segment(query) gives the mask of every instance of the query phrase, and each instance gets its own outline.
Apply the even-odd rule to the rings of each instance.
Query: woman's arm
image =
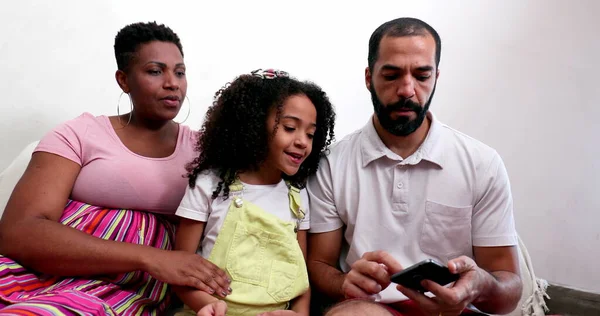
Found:
[[[13,192],[0,222],[0,253],[17,261],[26,266],[43,273],[62,276],[76,276],[102,274],[115,274],[141,270],[145,271],[161,281],[176,284],[183,284],[208,290],[209,286],[204,283],[208,276],[214,274],[218,276],[217,281],[226,284],[225,273],[199,256],[182,252],[167,251],[146,246],[100,239],[59,223],[60,218],[81,168],[78,164],[61,156],[44,152],[36,152]]]
[[[201,240],[205,224],[206,223],[193,220],[182,218],[177,229],[176,244],[174,249],[191,253],[195,253]],[[204,307],[219,300],[219,299],[205,292],[200,291],[194,288],[183,286],[175,286],[174,290],[181,300],[185,304],[193,310],[197,312]],[[219,292],[208,292],[223,297],[231,293],[231,289],[228,285],[225,291],[225,288]]]
[[[33,154],[29,165],[12,193],[0,223],[0,253],[15,260],[37,271],[54,275],[67,276],[120,273],[143,269],[145,263],[143,258],[148,257],[145,247],[131,244],[106,241],[58,223],[81,168],[77,163],[57,155],[43,152],[38,152]]]

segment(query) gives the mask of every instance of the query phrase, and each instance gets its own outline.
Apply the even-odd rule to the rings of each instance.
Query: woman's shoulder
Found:
[[[185,159],[191,159],[191,157],[195,157],[197,153],[196,151],[196,147],[199,135],[199,132],[190,128],[189,126],[180,124],[179,127],[178,147],[185,152],[189,157]]]
[[[64,123],[69,124],[97,124],[101,122],[106,119],[106,116],[96,116],[89,112],[84,112],[79,115],[71,119],[64,122]]]
[[[93,131],[101,128],[102,124],[102,117],[95,116],[90,113],[86,112],[78,116],[69,120],[65,121],[54,128],[45,135],[40,141],[34,151],[36,152],[40,151],[52,153],[69,159],[81,165],[85,163],[86,158],[84,154],[86,146],[90,144],[89,135],[94,133]]]
[[[180,139],[183,141],[191,141],[195,143],[197,140],[199,135],[199,131],[195,130],[194,130],[187,125],[180,124],[180,133],[184,136]]]
[[[93,128],[94,129],[101,128],[104,122],[102,121],[106,120],[106,117],[100,116],[96,116],[88,112],[85,112],[77,116],[68,120],[64,121],[55,127],[53,130],[59,132],[67,130],[71,133],[75,134],[79,134],[86,133],[89,129]]]

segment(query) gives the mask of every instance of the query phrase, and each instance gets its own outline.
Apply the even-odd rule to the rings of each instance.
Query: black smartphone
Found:
[[[443,286],[458,280],[459,275],[451,273],[447,267],[432,259],[427,259],[405,269],[391,276],[391,281],[402,286],[424,293],[428,291],[421,286],[421,281],[426,279],[437,283]]]

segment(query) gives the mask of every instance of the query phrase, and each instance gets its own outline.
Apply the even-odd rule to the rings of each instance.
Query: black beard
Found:
[[[382,127],[390,133],[396,136],[408,136],[418,129],[422,124],[425,118],[434,94],[435,92],[435,86],[427,102],[423,106],[409,99],[403,98],[394,104],[385,105],[380,101],[375,92],[373,83],[372,82],[370,90],[374,111]],[[395,111],[412,111],[416,113],[417,117],[413,120],[403,115],[393,120],[391,115]]]

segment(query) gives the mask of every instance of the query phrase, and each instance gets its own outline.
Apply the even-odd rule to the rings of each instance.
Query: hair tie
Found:
[[[263,79],[287,78],[289,78],[289,74],[286,72],[281,70],[271,69],[264,69],[266,70],[260,69],[258,69],[251,72],[251,75]]]

